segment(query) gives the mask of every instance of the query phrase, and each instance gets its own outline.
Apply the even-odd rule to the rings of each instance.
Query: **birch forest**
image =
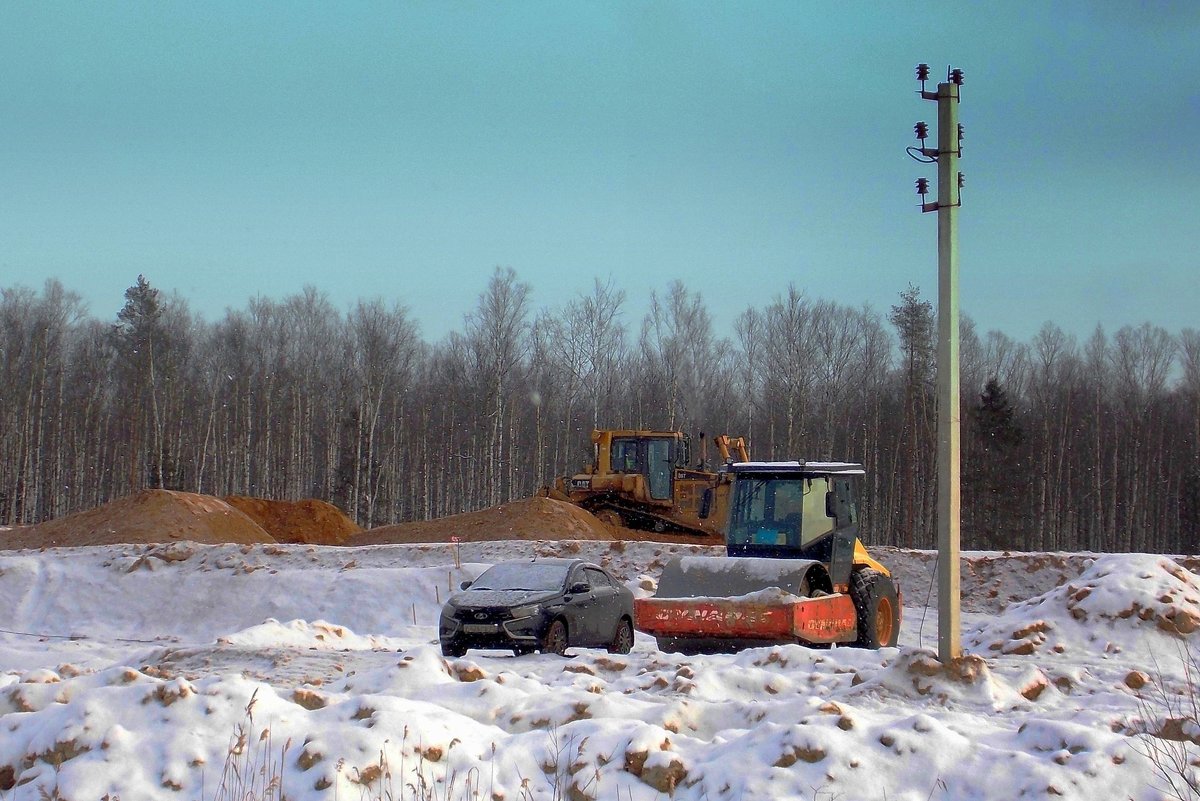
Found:
[[[211,323],[190,311],[186,299],[162,293],[141,275],[100,318],[88,312],[77,295],[54,280],[39,290],[18,286],[0,290],[0,525],[29,524],[80,511],[146,488],[333,502],[364,527],[443,516],[518,499],[590,462],[592,428],[679,430],[690,433],[696,455],[700,432],[746,436],[753,459],[857,460],[867,467],[863,518],[869,542],[929,548],[935,546],[935,311],[916,286],[900,293],[889,310],[848,306],[785,286],[767,307],[745,309],[730,332],[716,331],[706,301],[678,281],[662,288],[634,312],[622,287],[603,281],[559,308],[535,308],[532,290],[512,269],[498,268],[477,288],[478,301],[457,330],[437,342],[426,341],[406,308],[366,298],[344,311],[313,287],[279,300],[259,298]],[[1111,331],[1099,326],[1082,340],[1047,322],[1031,341],[1021,343],[998,331],[980,332],[964,317],[961,329],[962,396],[963,544],[965,548],[1196,553],[1200,544],[1200,330],[1166,331],[1150,323]]]

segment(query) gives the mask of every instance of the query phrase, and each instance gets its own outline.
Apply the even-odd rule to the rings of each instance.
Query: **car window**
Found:
[[[502,563],[489,568],[472,583],[470,590],[561,590],[564,586],[568,567],[564,565],[533,563]]]
[[[588,580],[593,588],[604,587],[611,587],[612,585],[607,576],[602,572],[598,570],[590,568],[585,568],[585,572]]]

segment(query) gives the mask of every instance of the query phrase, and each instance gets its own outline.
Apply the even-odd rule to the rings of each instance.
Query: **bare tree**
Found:
[[[707,416],[708,391],[712,386],[712,370],[716,343],[712,331],[711,318],[699,294],[689,292],[680,280],[670,283],[665,299],[652,291],[649,310],[643,320],[639,345],[641,360],[641,384],[645,394],[639,406],[639,425],[687,430],[703,426]]]
[[[771,416],[771,426],[782,426],[781,453],[773,449],[771,455],[783,458],[797,458],[807,444],[807,416],[811,390],[815,379],[814,365],[816,360],[817,344],[814,334],[814,317],[810,302],[794,285],[789,285],[785,295],[779,296],[767,307],[765,322],[766,341],[765,356],[771,368],[768,374],[768,392],[775,400],[776,413]],[[772,432],[771,438],[774,445],[776,438]]]
[[[494,504],[513,496],[516,465],[512,458],[517,439],[516,419],[511,394],[529,347],[529,285],[518,281],[514,269],[497,267],[480,297],[475,311],[467,316],[465,341],[470,353],[473,370],[483,401],[482,417],[488,422],[487,446],[484,464],[489,503]]]
[[[380,454],[380,419],[385,409],[393,410],[392,427],[403,419],[403,397],[411,380],[418,349],[418,333],[403,306],[386,309],[381,301],[365,302],[360,301],[348,319],[353,377],[357,398],[357,435],[354,442],[353,498],[351,504],[351,517],[369,526],[385,521],[376,515],[381,483],[405,468],[402,453],[395,444],[396,437],[390,437],[392,445],[385,454]]]

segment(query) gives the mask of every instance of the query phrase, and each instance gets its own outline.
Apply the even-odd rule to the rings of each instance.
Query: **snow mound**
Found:
[[[217,638],[218,644],[260,648],[277,647],[306,648],[318,650],[365,650],[388,649],[395,650],[397,646],[395,638],[374,636],[359,636],[346,627],[322,620],[310,621],[296,619],[283,623],[273,618],[267,618],[263,623]]]
[[[1112,653],[1128,647],[1151,632],[1181,638],[1200,630],[1200,582],[1195,574],[1166,556],[1136,554],[1100,556],[1078,577],[1033,598],[1013,604],[967,639],[971,648],[1009,655],[1028,655],[1036,653],[1094,652],[1097,648]],[[1107,641],[1098,647],[1100,638]]]

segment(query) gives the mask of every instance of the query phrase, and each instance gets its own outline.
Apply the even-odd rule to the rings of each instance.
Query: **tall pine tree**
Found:
[[[159,290],[153,288],[145,277],[139,274],[136,283],[125,291],[126,302],[117,315],[118,320],[111,330],[118,360],[117,369],[127,397],[129,462],[129,492],[134,493],[146,485],[142,472],[142,454],[146,447],[145,440],[151,438],[152,456],[148,479],[152,486],[163,486],[160,442],[161,424],[157,401],[155,359],[156,347],[162,336],[162,311],[159,299]],[[147,437],[146,424],[148,418],[152,426]]]
[[[908,547],[924,547],[928,538],[924,534],[929,528],[930,519],[918,513],[924,510],[926,493],[917,490],[935,480],[933,469],[932,427],[930,419],[932,390],[935,373],[934,320],[931,302],[920,299],[920,288],[910,285],[901,295],[901,303],[892,307],[889,320],[896,328],[900,342],[905,399],[903,422],[905,457],[898,463],[905,479],[901,502],[900,543]],[[917,537],[919,527],[923,536]]]
[[[974,460],[968,471],[968,490],[972,501],[965,505],[972,510],[973,532],[978,546],[995,549],[1011,548],[1018,544],[1019,527],[1018,500],[1026,496],[1021,490],[1027,479],[1021,464],[1021,449],[1024,439],[1023,430],[1016,420],[1014,410],[997,379],[991,378],[987,383],[978,403],[972,410],[973,435],[975,439]]]

